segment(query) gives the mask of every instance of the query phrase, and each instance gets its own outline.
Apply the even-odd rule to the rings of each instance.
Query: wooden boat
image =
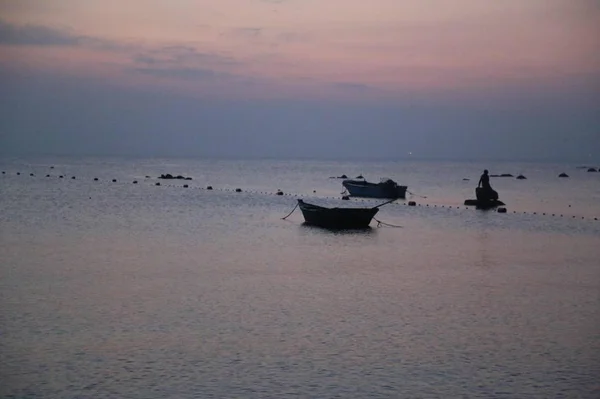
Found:
[[[398,185],[395,181],[387,178],[383,178],[380,183],[374,183],[363,180],[345,180],[341,183],[348,191],[351,196],[371,198],[405,198],[407,189],[407,186]]]
[[[380,205],[372,208],[328,208],[307,203],[298,198],[298,205],[304,217],[306,224],[333,229],[352,229],[367,228],[375,215],[379,210]]]

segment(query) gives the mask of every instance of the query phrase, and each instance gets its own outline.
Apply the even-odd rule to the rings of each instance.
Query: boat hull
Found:
[[[392,182],[380,183],[375,183],[359,180],[345,180],[341,183],[348,191],[350,195],[355,197],[376,198],[384,199],[405,198],[406,196],[407,186],[402,186]]]
[[[299,199],[298,204],[305,220],[306,224],[327,228],[336,229],[357,229],[369,227],[371,220],[378,213],[379,208],[328,208],[306,203]]]

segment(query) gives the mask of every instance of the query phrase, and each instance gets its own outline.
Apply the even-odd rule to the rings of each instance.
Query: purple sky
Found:
[[[349,0],[130,0],[126,2],[110,0],[0,0],[0,81],[4,94],[0,99],[0,152],[4,154],[82,154],[159,156],[373,158],[426,158],[465,159],[600,160],[600,2],[593,0],[542,0],[487,2],[476,0],[365,1]]]

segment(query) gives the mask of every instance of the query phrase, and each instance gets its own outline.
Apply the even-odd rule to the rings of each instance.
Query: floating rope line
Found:
[[[284,193],[279,190],[275,192],[236,189],[232,188],[214,188],[215,191],[228,192],[243,192],[251,194],[258,194],[282,196],[286,196],[298,198],[304,197],[339,200],[339,197],[317,195],[315,190],[310,194]],[[574,220],[600,221],[600,217],[532,211],[518,211],[512,210],[512,214],[522,215],[549,216]],[[421,204],[416,204],[415,201],[407,201],[400,198],[373,206],[376,208],[386,204],[399,205],[418,207],[441,208],[452,210],[462,210],[463,206],[455,205]],[[201,190],[213,190],[213,186],[202,187],[186,185],[165,184],[154,182],[149,182],[148,187],[153,186],[157,186],[179,188],[187,188]],[[114,178],[106,180],[102,178],[94,177],[92,180],[96,182],[112,183],[118,185],[131,184],[131,182],[127,183]],[[367,198],[352,198],[352,202],[373,203],[377,199]],[[57,178],[66,180],[67,174],[58,175],[46,174],[46,178]],[[379,224],[394,227],[404,227],[402,226],[394,226],[375,219]],[[286,219],[294,212],[298,205],[297,203],[293,210],[282,219]],[[422,198],[428,198],[423,196],[407,191],[411,195]],[[29,175],[36,178],[42,175],[29,172]],[[17,176],[27,175],[28,172],[16,172]],[[2,175],[10,176],[11,172],[2,171]],[[465,210],[473,209],[476,210],[476,207],[464,207]],[[82,180],[71,175],[71,180]],[[398,200],[403,200],[406,202],[401,202],[391,203]],[[153,178],[146,176],[146,181]],[[138,180],[134,180],[133,184],[138,183]],[[342,195],[348,191],[345,189]],[[499,213],[507,213],[496,210]]]
[[[422,196],[411,192],[407,190],[407,192],[411,195],[422,198],[427,198],[427,196]]]

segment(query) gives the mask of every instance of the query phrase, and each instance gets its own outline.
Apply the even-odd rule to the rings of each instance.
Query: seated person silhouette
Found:
[[[489,179],[488,170],[486,169],[481,176],[476,189],[476,195],[478,200],[483,201],[498,200],[498,193],[494,190],[492,188],[490,184]]]

